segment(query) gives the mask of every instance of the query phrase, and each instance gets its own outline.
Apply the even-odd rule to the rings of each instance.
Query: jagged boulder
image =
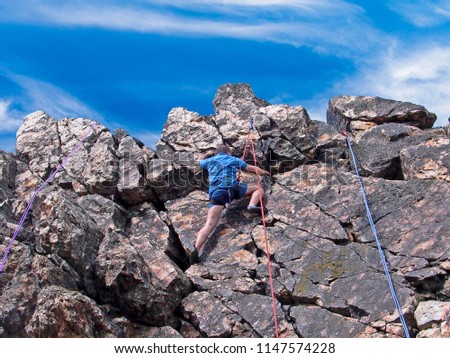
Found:
[[[447,302],[433,301],[419,302],[419,304],[414,314],[419,328],[419,329],[423,330],[419,333],[419,337],[441,337],[450,338],[450,304]]]
[[[8,261],[6,266],[0,277],[0,291],[2,306],[2,314],[0,320],[0,336],[5,337],[26,337],[28,334],[26,327],[30,322],[38,304],[38,296],[41,290],[49,286],[53,285],[75,291],[82,285],[82,281],[80,277],[65,261],[55,254],[44,256],[34,254],[29,245],[16,241],[12,248],[12,254],[8,257]],[[9,240],[2,239],[0,236],[2,246],[9,244]]]
[[[80,118],[72,119],[64,118],[59,122],[43,112],[39,111],[31,114],[25,118],[17,134],[17,154],[20,161],[27,163],[29,170],[25,176],[29,182],[31,176],[44,181],[71,152],[84,135],[92,133],[85,138],[84,144],[77,149],[77,160],[68,161],[56,177],[56,181],[61,186],[71,188],[80,194],[97,193],[104,195],[114,194],[118,179],[118,170],[119,161],[115,153],[114,139],[111,133],[104,127],[89,120]]]
[[[86,338],[90,337],[107,338],[125,337],[124,333],[119,327],[115,325],[102,309],[98,307],[94,301],[78,292],[69,291],[57,286],[50,286],[40,291],[37,300],[37,307],[30,321],[25,329],[29,337],[43,338],[44,337],[67,338]]]
[[[437,119],[436,115],[427,111],[425,107],[407,102],[403,102],[377,97],[343,95],[334,97],[329,102],[327,112],[327,122],[333,126],[339,131],[348,130],[357,135],[377,125],[385,123],[401,123],[407,125],[414,126],[422,129],[431,128]]]
[[[141,321],[150,325],[161,326],[168,325],[176,327],[178,323],[176,317],[175,312],[181,301],[190,289],[190,282],[181,270],[165,255],[161,251],[157,250],[145,236],[131,236],[119,230],[109,230],[101,245],[96,261],[96,273],[99,293],[103,301],[119,306],[128,315],[138,317]]]
[[[61,151],[57,121],[42,111],[38,111],[26,116],[23,122],[17,133],[16,152],[20,160],[27,163],[31,174],[40,178],[46,178],[59,163]]]
[[[153,188],[147,180],[147,175],[145,171],[149,162],[156,157],[156,153],[150,149],[139,144],[135,139],[127,135],[120,140],[117,152],[120,159],[119,168],[119,179],[117,187],[120,197],[127,205],[135,205],[147,201],[156,201],[156,195]]]
[[[450,138],[438,137],[429,139],[419,144],[403,149],[400,153],[400,159],[401,167],[404,179],[408,180],[411,179],[436,179],[450,182]]]
[[[219,131],[212,124],[207,116],[201,116],[197,113],[189,111],[180,107],[171,110],[162,132],[161,138],[157,143],[157,150],[158,158],[177,162],[184,165],[191,165],[195,155],[197,155],[201,152],[216,148],[219,145],[223,143]]]
[[[104,236],[108,228],[124,229],[127,223],[129,212],[113,200],[98,194],[93,194],[91,195],[86,195],[76,198],[76,201],[90,218],[93,219],[97,227]]]
[[[36,251],[41,254],[56,254],[66,261],[84,280],[84,287],[90,294],[94,294],[93,273],[94,275],[94,260],[97,255],[99,246],[103,236],[96,223],[79,204],[63,191],[59,189],[48,188],[38,195],[35,205],[35,209],[33,213],[34,219],[34,227],[36,238]]]

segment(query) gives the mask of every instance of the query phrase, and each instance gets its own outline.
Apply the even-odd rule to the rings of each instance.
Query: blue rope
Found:
[[[369,207],[363,184],[359,173],[355,156],[353,152],[349,136],[343,133],[346,138],[348,145],[352,158],[355,170],[360,186],[367,214],[368,219],[374,235],[379,253],[381,260],[382,265],[384,269],[387,279],[391,294],[401,321],[406,338],[410,338],[410,334],[404,317],[402,311],[401,306],[397,297],[396,294],[392,279],[390,275],[388,267],[384,253],[378,238],[377,232],[372,217]]]

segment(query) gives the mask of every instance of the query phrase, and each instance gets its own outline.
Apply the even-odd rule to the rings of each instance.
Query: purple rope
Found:
[[[0,263],[0,274],[2,273],[8,257],[9,252],[21,229],[32,206],[34,201],[37,196],[45,187],[56,175],[59,170],[69,161],[71,156],[80,148],[83,143],[91,133],[95,131],[94,125],[90,125],[91,129],[87,132],[71,150],[50,176],[45,180],[33,194],[25,210],[5,251],[3,257],[2,261]]]

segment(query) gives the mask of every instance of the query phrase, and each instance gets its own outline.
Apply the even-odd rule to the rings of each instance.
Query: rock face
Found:
[[[0,277],[0,337],[274,337],[275,331],[273,308],[276,313],[280,337],[400,337],[404,335],[387,283],[365,209],[342,129],[349,130],[377,230],[410,333],[418,337],[449,337],[450,263],[450,208],[449,139],[444,128],[431,128],[436,118],[421,106],[377,98],[341,96],[329,100],[328,123],[313,121],[302,106],[273,105],[255,96],[248,84],[228,84],[221,86],[213,100],[214,114],[205,116],[177,107],[170,112],[155,152],[122,130],[113,132],[88,119],[76,118],[57,121],[41,111],[28,115],[17,134],[17,154],[0,153],[0,253],[2,257],[31,195],[44,182],[85,133],[93,128],[80,149],[36,199],[32,209],[10,251]],[[228,206],[200,255],[201,263],[190,266],[188,257],[208,211],[207,174],[193,164],[196,157],[224,143],[251,164],[251,150],[245,147],[251,121],[258,165],[272,172],[273,177],[265,180],[267,215],[267,246],[260,216],[245,211],[249,199],[241,199]],[[275,300],[272,305],[266,246],[269,250]]]

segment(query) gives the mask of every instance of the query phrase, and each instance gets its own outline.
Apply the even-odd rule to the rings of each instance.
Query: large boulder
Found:
[[[427,111],[425,107],[407,102],[403,102],[377,97],[343,95],[334,97],[329,102],[327,112],[327,122],[335,127],[337,131],[349,130],[356,135],[377,125],[385,123],[400,123],[417,127],[421,129],[431,128],[437,119],[436,115]]]
[[[17,133],[16,152],[20,160],[27,163],[32,175],[41,178],[46,179],[58,165],[61,154],[60,140],[57,121],[42,111],[38,111],[26,116],[23,122]]]
[[[401,169],[405,180],[414,179],[422,179],[420,180],[434,179],[443,180],[450,183],[450,138],[439,137],[426,140],[422,143],[401,150],[400,155]]]
[[[228,83],[220,86],[214,97],[213,102],[215,113],[218,114],[222,110],[228,111],[241,117],[249,117],[253,109],[259,107],[264,107],[270,105],[268,102],[255,96],[255,95],[249,84],[245,83],[234,84]]]
[[[49,286],[53,285],[75,291],[82,285],[82,281],[79,275],[63,260],[58,256],[54,254],[45,256],[39,255],[35,255],[33,251],[29,246],[16,241],[12,247],[7,263],[4,270],[0,276],[0,297],[2,304],[2,314],[0,318],[0,336],[7,337],[24,337],[28,336],[26,329],[33,315],[38,304],[38,296],[41,290]],[[4,249],[11,241],[3,239],[0,234],[0,249]],[[47,337],[51,336],[48,332]]]
[[[65,118],[58,122],[58,130],[60,138],[61,148],[61,160],[70,154],[80,140],[85,137],[84,143],[64,166],[64,170],[56,177],[60,185],[64,187],[72,188],[80,194],[95,193],[103,195],[111,195],[115,193],[118,180],[119,166],[119,160],[116,154],[115,142],[113,136],[108,129],[90,120],[81,118],[70,119]]]
[[[216,127],[211,124],[209,117],[205,116],[200,116],[197,112],[192,112],[180,107],[171,110],[165,124],[161,135],[161,139],[157,142],[157,152],[158,158],[171,161],[175,161],[181,164],[188,165],[192,164],[193,159],[201,152],[216,148],[219,145],[223,143],[220,134]]]
[[[119,170],[119,179],[117,187],[120,197],[127,205],[135,205],[147,201],[157,201],[156,195],[153,189],[147,180],[147,176],[145,171],[150,161],[156,157],[156,153],[144,146],[140,145],[140,143],[130,136],[127,135],[120,140],[117,153],[120,159]]]
[[[94,275],[94,262],[103,235],[96,223],[80,205],[66,193],[60,189],[49,188],[38,194],[35,204],[35,209],[33,212],[34,222],[33,222],[36,238],[36,251],[41,254],[56,254],[67,262],[84,280],[84,287],[90,294],[94,294],[93,273]]]
[[[30,321],[25,329],[29,337],[44,338],[48,337],[59,338],[86,338],[90,337],[105,338],[111,338],[124,337],[124,333],[119,327],[115,325],[107,315],[105,311],[98,306],[95,301],[85,296],[78,292],[70,291],[57,286],[51,286],[41,290],[37,298],[37,307]]]
[[[119,161],[115,153],[115,143],[112,134],[104,127],[92,121],[81,118],[71,119],[67,118],[57,121],[43,112],[36,112],[26,117],[22,125],[17,132],[17,143],[16,147],[18,159],[28,164],[29,171],[25,177],[33,176],[41,180],[47,179],[64,159],[69,158],[55,178],[57,183],[62,187],[72,189],[81,194],[94,193],[105,195],[110,195],[115,193],[118,177],[118,170]],[[75,146],[84,137],[84,145]]]
[[[128,315],[148,324],[156,326],[169,325],[176,328],[179,324],[176,315],[176,311],[181,301],[190,290],[190,282],[181,270],[164,254],[156,248],[152,244],[145,236],[131,236],[119,230],[110,229],[100,247],[99,254],[95,261],[99,294],[103,301],[119,307]]]

